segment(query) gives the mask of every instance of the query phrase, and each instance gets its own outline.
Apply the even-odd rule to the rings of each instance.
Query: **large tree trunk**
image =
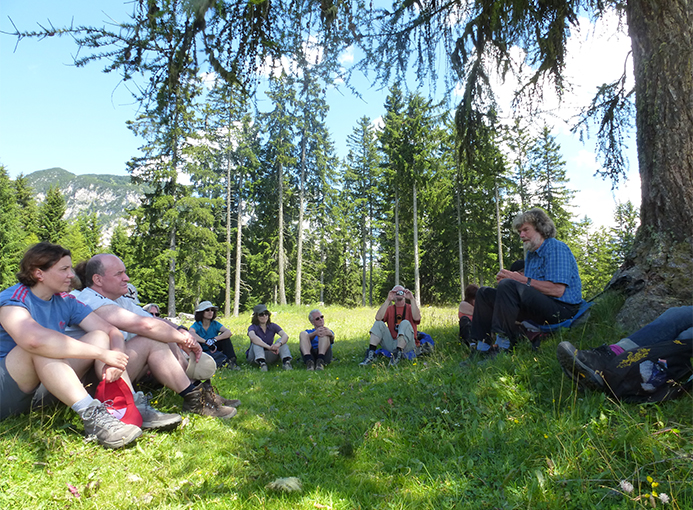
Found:
[[[504,269],[503,253],[502,238],[501,226],[500,209],[498,188],[497,177],[494,181],[494,191],[496,214],[497,240],[498,250],[499,271]]]
[[[242,206],[241,193],[243,185],[243,176],[241,171],[238,178],[238,189],[237,220],[236,251],[235,281],[234,284],[234,317],[238,317],[239,313],[241,274],[242,252]]]
[[[367,255],[366,248],[367,238],[366,220],[365,215],[362,215],[361,220],[361,241],[362,263],[362,306],[366,307],[365,306],[366,302],[367,278]]]
[[[175,283],[176,261],[175,256],[171,256],[169,260],[168,290],[168,317],[176,317],[175,290]],[[169,249],[171,253],[175,253],[176,249],[176,230],[175,226],[172,226],[169,235]]]
[[[394,285],[400,285],[399,260],[399,197],[398,190],[399,189],[395,188],[395,229],[395,280]]]
[[[421,303],[420,291],[421,293],[420,285],[419,262],[418,228],[417,195],[417,188],[415,182],[412,187],[413,193],[413,231],[414,253],[414,272],[416,300],[419,307]]]
[[[224,316],[229,318],[230,312],[231,261],[231,250],[230,245],[231,227],[230,223],[231,219],[231,214],[230,210],[231,206],[231,161],[230,154],[227,153],[226,186],[226,257],[225,292]]]
[[[619,322],[629,331],[651,320],[668,307],[693,302],[693,98],[693,4],[688,0],[629,0],[626,9],[633,53],[636,97],[636,118],[638,159],[642,186],[641,223],[633,250],[610,283],[610,287],[625,291],[628,300],[619,315]]]
[[[284,236],[283,200],[283,166],[280,162],[278,166],[278,268],[279,290],[279,303],[286,306],[285,278],[284,274],[285,268],[285,260],[283,236]],[[277,299],[275,295],[275,304]]]
[[[455,191],[456,197],[457,221],[458,245],[459,267],[460,291],[460,301],[464,300],[465,279],[464,268],[464,249],[462,231],[462,215],[460,185],[459,181]]]
[[[295,306],[301,306],[301,291],[302,269],[302,255],[304,210],[305,192],[305,176],[306,154],[306,133],[304,128],[302,133],[301,146],[300,184],[299,191],[299,212],[297,234],[297,259],[296,270],[295,293]]]

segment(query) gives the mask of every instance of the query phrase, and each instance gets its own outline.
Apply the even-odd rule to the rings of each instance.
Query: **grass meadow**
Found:
[[[289,333],[295,369],[288,373],[275,366],[264,374],[244,363],[250,315],[221,320],[232,332],[242,371],[219,370],[213,381],[222,395],[243,400],[237,416],[228,422],[186,414],[183,427],[171,432],[145,432],[134,446],[112,452],[84,439],[81,420],[65,406],[40,410],[0,422],[0,509],[335,509],[572,509],[693,508],[693,401],[691,396],[658,405],[622,405],[599,393],[581,392],[561,373],[554,348],[564,338],[585,349],[618,339],[625,333],[616,329],[613,318],[621,303],[617,298],[605,298],[594,306],[589,321],[577,329],[553,335],[536,353],[524,342],[511,354],[480,364],[459,365],[469,354],[457,341],[457,308],[424,307],[420,329],[433,336],[437,348],[432,355],[390,369],[385,358],[368,367],[360,367],[376,308],[322,307],[327,326],[336,331],[335,359],[324,372],[306,372],[300,362],[297,341],[299,331],[308,327],[307,314],[312,307],[274,307],[273,320]],[[183,400],[165,388],[153,393],[156,408],[179,412]],[[273,480],[296,476],[303,489],[288,493],[271,487]]]

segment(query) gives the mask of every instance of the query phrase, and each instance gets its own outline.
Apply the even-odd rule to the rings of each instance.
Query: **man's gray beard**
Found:
[[[524,243],[525,247],[527,250],[527,251],[534,252],[538,247],[539,246],[535,246],[532,241],[526,241],[528,242]]]

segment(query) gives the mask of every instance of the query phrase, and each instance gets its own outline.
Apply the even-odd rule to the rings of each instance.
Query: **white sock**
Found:
[[[75,403],[71,406],[72,409],[79,414],[91,404],[95,399],[94,399],[89,395],[88,395],[83,398]]]

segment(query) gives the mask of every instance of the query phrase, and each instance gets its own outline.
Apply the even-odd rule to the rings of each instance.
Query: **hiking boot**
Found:
[[[564,341],[557,346],[557,358],[564,372],[575,381],[588,388],[601,391],[604,387],[604,381],[600,373],[616,355],[607,345],[603,345],[597,348],[589,350],[579,350],[573,346],[570,342]]]
[[[283,369],[287,371],[293,370],[292,363],[291,365],[291,360],[287,360],[283,362]]]
[[[83,421],[85,431],[88,437],[95,437],[99,443],[105,447],[114,449],[122,447],[134,441],[142,434],[142,430],[137,426],[129,424],[125,424],[110,414],[104,405],[98,400],[94,399],[91,404],[79,413],[80,416]]]
[[[268,367],[265,361],[263,360],[259,361],[258,362],[258,363],[260,371],[265,372],[269,371],[268,370]]]
[[[315,370],[318,371],[323,371],[325,367],[325,363],[323,359],[320,358],[319,357],[315,363]]]
[[[184,396],[183,411],[190,412],[204,416],[218,417],[224,419],[232,418],[237,412],[234,407],[221,406],[216,403],[214,398],[211,398],[203,384],[200,384],[193,390]]]
[[[402,360],[403,354],[401,350],[402,349],[395,349],[395,350],[392,354],[389,364],[390,367],[395,367]]]
[[[310,371],[314,371],[316,369],[316,365],[314,360],[312,359],[310,359],[306,361],[306,370]]]
[[[421,353],[421,355],[425,355],[432,354],[434,350],[434,349],[433,345],[427,342],[426,343],[422,343],[420,347]]]
[[[205,390],[207,393],[207,397],[214,401],[218,406],[224,406],[236,408],[241,405],[241,401],[237,399],[227,399],[219,394],[217,389],[213,386],[207,381],[203,383]]]
[[[226,368],[233,371],[240,371],[241,369],[242,368],[238,366],[235,360],[231,359],[229,359],[226,365]]]
[[[182,421],[181,415],[171,413],[163,413],[153,408],[150,404],[150,397],[141,392],[137,392],[133,396],[135,404],[142,417],[143,422],[141,428],[144,429],[153,429],[168,430],[176,428]]]
[[[366,354],[364,360],[358,365],[362,366],[366,366],[372,364],[375,360],[376,356],[375,352],[376,351],[369,348],[366,352]]]

